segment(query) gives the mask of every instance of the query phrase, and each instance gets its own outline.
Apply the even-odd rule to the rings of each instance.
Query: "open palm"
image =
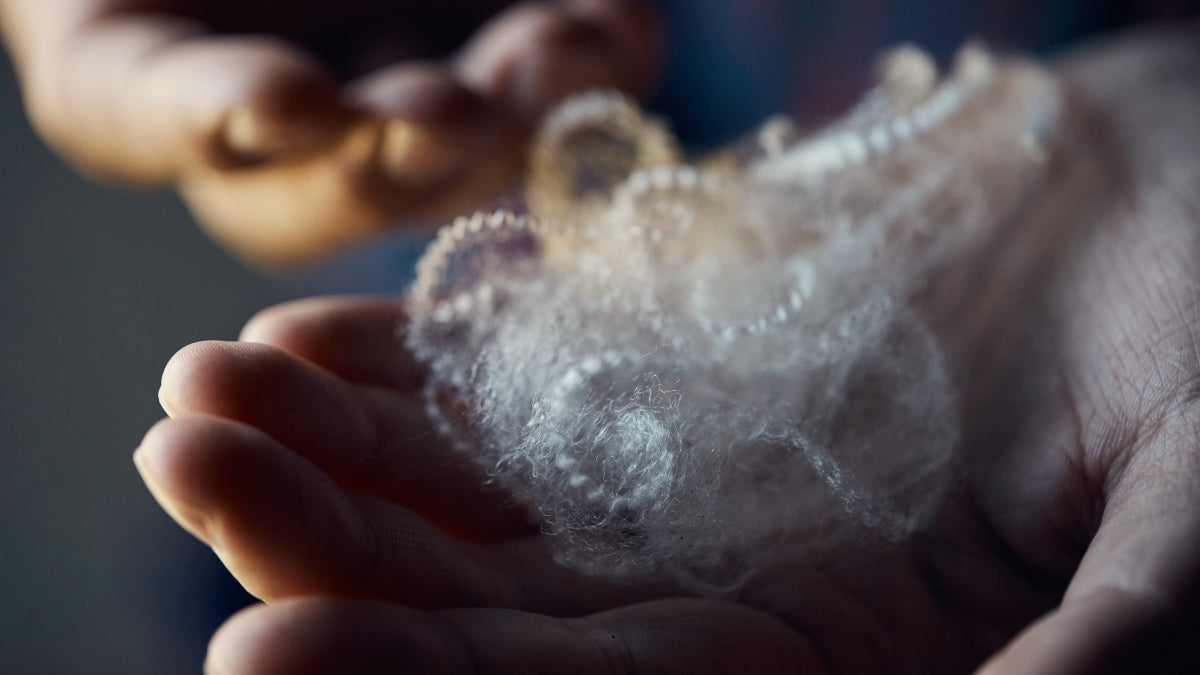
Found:
[[[208,667],[219,673],[389,672],[962,672],[993,656],[994,672],[1093,672],[1107,669],[1181,665],[1186,645],[1176,628],[1196,615],[1192,594],[1200,574],[1200,260],[1200,64],[1193,37],[1167,34],[1098,49],[1061,66],[1097,117],[1076,121],[1100,141],[1080,172],[1055,174],[1071,208],[1020,225],[944,272],[965,292],[941,297],[925,311],[945,344],[966,405],[962,446],[966,477],[930,526],[900,544],[848,546],[766,570],[732,602],[681,597],[669,586],[617,586],[575,574],[552,563],[538,529],[434,434],[419,413],[420,370],[400,348],[395,332],[403,311],[397,303],[359,299],[308,300],[268,310],[251,322],[239,343],[203,342],[181,351],[167,368],[160,398],[171,417],[150,431],[136,457],[147,483],[166,510],[214,549],[243,585],[268,603],[237,615],[213,639]]]

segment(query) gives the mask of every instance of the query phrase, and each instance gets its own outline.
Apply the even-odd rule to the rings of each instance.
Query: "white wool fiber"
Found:
[[[930,291],[930,271],[1011,214],[1044,169],[1041,159],[1060,104],[1054,84],[1044,72],[1025,62],[1002,60],[969,46],[941,82],[925,54],[907,47],[884,60],[880,84],[843,120],[802,140],[787,120],[774,119],[744,142],[701,162],[684,163],[664,128],[617,94],[595,93],[573,99],[547,120],[532,154],[528,215],[499,212],[460,218],[444,230],[421,262],[406,333],[409,347],[429,368],[427,400],[440,429],[481,462],[499,484],[537,512],[561,562],[591,573],[632,580],[667,575],[703,593],[729,593],[773,557],[798,555],[852,533],[897,541],[926,524],[950,484],[960,417],[942,346],[923,318],[916,297]]]

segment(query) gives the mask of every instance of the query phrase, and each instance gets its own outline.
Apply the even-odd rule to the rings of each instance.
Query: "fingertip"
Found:
[[[228,368],[226,356],[234,343],[212,340],[191,343],[180,349],[167,361],[161,377],[158,397],[161,407],[172,418],[197,410],[198,398],[202,398],[205,392],[213,389],[214,381],[222,376]]]
[[[270,605],[258,604],[240,610],[221,625],[210,640],[204,664],[204,672],[208,675],[267,675],[298,672],[297,665],[287,662],[298,652],[288,627],[296,624],[297,609],[303,610],[304,601],[284,601]]]
[[[251,606],[240,610],[219,627],[210,640],[204,664],[205,675],[279,675],[310,672],[336,672],[336,664],[329,664],[329,670],[321,668],[311,649],[312,643],[329,638],[313,629],[326,624],[320,621],[321,600],[301,598]],[[336,625],[329,625],[330,629],[336,630]]]
[[[182,527],[207,545],[215,546],[213,516],[207,507],[212,486],[212,467],[222,463],[213,461],[213,451],[219,453],[225,443],[217,434],[212,420],[196,417],[160,420],[149,430],[134,453],[134,464],[147,487],[160,506]]]
[[[184,392],[189,388],[188,375],[191,371],[190,365],[193,359],[193,354],[199,349],[203,349],[200,343],[192,343],[176,351],[168,360],[164,366],[157,395],[160,406],[167,415],[172,418],[176,417],[184,412],[183,405],[185,398]]]
[[[361,534],[355,512],[329,477],[260,430],[238,421],[203,415],[186,415],[154,426],[135,453],[135,464],[158,503],[176,522],[214,550],[224,564],[251,594],[267,600],[320,591],[332,584],[352,586],[352,571],[346,569],[357,553],[352,546]]]
[[[209,675],[279,675],[301,673],[340,672],[344,673],[367,672],[354,667],[362,655],[362,649],[352,649],[355,642],[366,643],[365,635],[382,633],[387,626],[387,612],[368,601],[335,600],[318,597],[301,597],[253,606],[239,611],[221,626],[210,640],[205,662],[205,672]],[[364,619],[376,619],[375,625]]]
[[[207,675],[288,675],[308,673],[453,672],[469,672],[466,654],[454,651],[454,644],[440,628],[445,623],[436,620],[435,616],[400,606],[367,600],[349,600],[318,597],[288,599],[241,610],[220,627],[209,643],[205,666]]]
[[[135,453],[135,464],[152,483],[174,501],[199,509],[215,503],[215,498],[243,485],[252,486],[256,481],[245,477],[252,474],[256,480],[269,475],[273,464],[269,459],[275,444],[263,433],[239,422],[205,415],[186,415],[177,418],[161,420],[149,430]]]
[[[168,363],[163,373],[160,397],[172,418],[206,415],[247,424],[289,445],[307,446],[331,436],[360,431],[370,424],[353,390],[321,368],[317,368],[273,345],[244,342],[205,341],[181,349]],[[341,426],[330,423],[335,418]]]
[[[164,418],[155,423],[143,436],[142,440],[133,452],[132,459],[137,471],[153,492],[157,489],[161,482],[159,475],[162,471],[162,458],[158,456],[162,451],[164,436],[169,432],[165,429],[171,425],[171,418]],[[155,496],[159,496],[156,491]]]

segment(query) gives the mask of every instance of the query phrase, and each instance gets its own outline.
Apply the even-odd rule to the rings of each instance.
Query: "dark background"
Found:
[[[161,368],[178,347],[205,338],[232,339],[251,313],[285,295],[275,284],[243,269],[203,238],[173,194],[121,191],[87,182],[50,153],[29,129],[9,62],[0,54],[0,516],[0,673],[198,673],[206,641],[222,610],[245,602],[231,593],[215,557],[171,522],[142,486],[129,457],[144,433],[162,414],[156,400]]]

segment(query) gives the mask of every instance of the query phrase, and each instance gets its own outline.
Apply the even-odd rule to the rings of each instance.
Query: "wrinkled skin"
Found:
[[[263,268],[285,267],[327,256],[401,221],[437,222],[466,203],[491,198],[514,177],[532,123],[550,106],[572,92],[603,85],[642,94],[656,78],[658,41],[656,18],[640,0],[567,0],[545,3],[468,0],[434,3],[387,0],[37,0],[0,0],[0,28],[14,61],[32,124],[59,153],[85,172],[113,181],[175,185],[206,232],[234,255]]]
[[[204,342],[184,349],[168,364],[160,397],[170,417],[152,429],[135,456],[139,469],[165,510],[215,550],[243,586],[266,602],[231,618],[211,643],[207,668],[214,673],[334,672],[965,672],[984,664],[986,673],[1186,672],[1200,661],[1189,640],[1197,623],[1196,581],[1200,578],[1200,115],[1200,36],[1176,31],[1100,46],[1058,66],[1087,114],[1076,120],[1090,144],[1087,179],[1072,184],[1062,211],[1020,224],[943,272],[971,292],[935,297],[924,310],[948,347],[964,400],[963,477],[933,525],[899,545],[863,543],[779,564],[729,601],[676,597],[668,586],[617,587],[554,566],[536,530],[430,433],[418,410],[419,369],[397,347],[398,304],[364,299],[311,299],[267,310],[249,323],[239,343]]]

